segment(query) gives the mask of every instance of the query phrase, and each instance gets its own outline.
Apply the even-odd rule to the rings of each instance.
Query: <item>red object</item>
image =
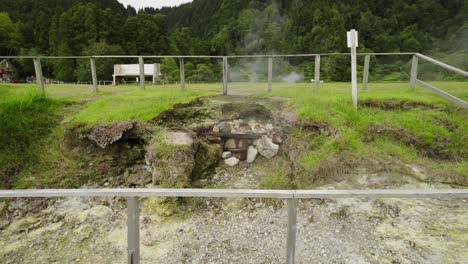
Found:
[[[13,81],[11,82],[16,84],[20,82],[17,80],[11,80]]]
[[[1,71],[1,74],[6,74],[6,72],[3,68]]]

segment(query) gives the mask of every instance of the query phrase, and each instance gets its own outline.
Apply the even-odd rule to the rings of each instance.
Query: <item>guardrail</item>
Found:
[[[33,59],[39,89],[44,92],[44,85],[41,62],[42,59],[90,59],[90,64],[91,74],[94,91],[98,92],[98,83],[96,71],[96,65],[95,60],[101,58],[129,58],[138,59],[140,70],[140,88],[145,90],[144,59],[153,59],[172,58],[179,59],[180,75],[180,81],[181,89],[185,89],[185,74],[184,59],[195,58],[199,58],[222,59],[223,77],[223,95],[228,95],[228,81],[229,73],[228,60],[238,58],[264,58],[268,59],[268,91],[272,91],[273,75],[273,59],[283,57],[315,57],[314,82],[315,90],[319,90],[320,80],[320,60],[321,56],[350,56],[350,53],[314,53],[312,54],[269,54],[247,55],[234,55],[224,56],[202,55],[144,55],[140,56],[134,55],[107,55],[85,56],[0,56],[0,59]],[[365,56],[363,88],[367,90],[369,71],[370,56],[407,56],[416,54],[411,52],[397,52],[393,53],[357,53],[358,56]]]
[[[269,92],[272,91],[273,81],[273,59],[281,57],[315,57],[314,76],[314,84],[315,90],[318,90],[320,85],[320,62],[321,56],[350,56],[350,53],[318,53],[316,54],[270,54],[248,55],[236,55],[222,56],[200,55],[144,55],[140,56],[134,55],[108,55],[86,56],[0,56],[0,59],[33,59],[37,82],[39,89],[44,92],[44,81],[41,63],[41,59],[90,59],[90,65],[93,89],[97,92],[99,83],[97,79],[95,60],[101,58],[131,58],[138,59],[140,74],[139,80],[141,89],[145,89],[144,60],[149,59],[174,58],[179,59],[181,89],[185,89],[185,75],[184,58],[201,58],[222,59],[223,81],[223,95],[228,95],[229,59],[242,58],[264,58],[268,59],[268,64],[267,68],[268,76],[268,83],[267,88]],[[447,93],[422,81],[417,79],[418,71],[418,64],[419,58],[461,75],[468,77],[468,72],[426,56],[419,53],[407,52],[397,52],[393,53],[389,53],[357,53],[357,56],[364,56],[363,84],[363,91],[368,90],[370,61],[371,56],[412,56],[412,60],[410,76],[410,89],[413,90],[416,84],[426,88],[465,108],[468,108],[468,103],[461,99]]]
[[[448,70],[464,76],[464,77],[468,77],[468,72],[457,68],[424,55],[417,53],[413,56],[412,61],[410,83],[410,88],[413,90],[417,84],[435,93],[466,109],[468,106],[467,102],[448,93],[437,88],[421,80],[417,79],[418,71],[418,64],[419,58],[431,63],[439,66]]]
[[[136,264],[140,263],[140,249],[139,245],[140,241],[139,226],[139,197],[185,197],[228,198],[261,198],[284,199],[288,199],[288,217],[286,251],[286,264],[295,264],[296,231],[297,233],[297,199],[331,199],[354,198],[366,198],[370,199],[385,198],[408,198],[415,199],[428,198],[432,199],[449,198],[468,198],[468,189],[386,189],[364,190],[262,190],[240,189],[159,189],[149,188],[147,189],[64,189],[0,190],[0,198],[24,198],[43,197],[47,198],[58,197],[127,197],[127,251],[129,264]]]

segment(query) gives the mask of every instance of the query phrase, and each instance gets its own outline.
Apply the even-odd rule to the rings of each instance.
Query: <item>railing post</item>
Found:
[[[414,90],[416,83],[418,71],[418,57],[415,55],[413,55],[411,68],[410,81],[410,89],[413,90]]]
[[[145,88],[145,76],[144,65],[144,61],[143,57],[140,56],[139,59],[139,65],[140,81],[140,87],[143,91]]]
[[[223,95],[227,95],[228,93],[228,61],[227,56],[224,56],[223,59]]]
[[[181,89],[184,90],[185,88],[185,74],[184,65],[185,67],[184,62],[184,58],[180,58],[180,75]]]
[[[366,55],[365,57],[364,64],[363,81],[363,90],[366,91],[368,90],[368,83],[369,73],[370,59],[370,55]]]
[[[153,85],[160,82],[160,75],[159,77],[160,69],[160,65],[159,63],[155,63],[154,65],[153,80]]]
[[[91,70],[92,80],[93,84],[94,92],[97,92],[98,90],[98,85],[96,69],[95,59],[94,58],[90,58],[90,62]]]
[[[294,264],[295,262],[295,252],[296,240],[297,218],[297,200],[295,199],[288,199],[288,217],[287,238],[287,244],[286,263],[289,264]]]
[[[128,264],[140,264],[140,251],[139,220],[139,201],[138,197],[127,197],[127,232],[128,244],[127,248],[128,256]]]
[[[320,55],[316,55],[315,58],[315,64],[314,68],[315,72],[314,76],[315,82],[315,90],[317,91],[319,89],[320,79]]]
[[[39,57],[33,59],[34,67],[35,68],[36,80],[39,90],[43,93],[45,93],[43,77],[41,62]]]
[[[273,71],[273,59],[272,57],[268,57],[268,92],[270,92],[272,91],[272,87]]]

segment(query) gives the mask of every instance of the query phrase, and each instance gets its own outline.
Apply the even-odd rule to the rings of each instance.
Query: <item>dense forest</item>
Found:
[[[148,8],[136,11],[132,6],[125,7],[116,0],[0,0],[0,55],[98,55],[121,54],[156,55],[174,54],[179,55],[227,55],[231,54],[312,53],[346,52],[346,31],[353,28],[357,29],[360,35],[359,50],[369,52],[384,52],[413,51],[429,54],[455,65],[466,69],[468,65],[468,0],[396,0],[354,1],[332,0],[197,0],[177,7],[160,9]],[[45,74],[60,80],[69,81],[90,79],[88,62],[77,60],[54,60],[45,62]],[[373,79],[398,80],[407,78],[406,72],[410,58],[374,58],[371,73]],[[185,62],[188,81],[212,81],[220,78],[220,61],[199,59]],[[332,57],[324,61],[322,68],[326,80],[348,80],[347,57]],[[309,57],[277,62],[275,71],[291,72],[295,71],[303,73],[306,79],[311,78],[313,63]],[[264,68],[264,61],[230,61],[234,67],[250,69],[241,73],[242,77],[249,77],[250,71]],[[178,61],[164,58],[162,68],[168,81],[177,80]],[[108,59],[98,64],[99,79],[110,79],[113,63],[124,62]],[[22,60],[17,60],[18,76],[23,77],[33,73],[32,63]]]

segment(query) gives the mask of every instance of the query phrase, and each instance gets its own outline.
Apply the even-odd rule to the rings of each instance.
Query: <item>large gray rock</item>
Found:
[[[240,160],[239,159],[235,157],[230,157],[232,158],[229,158],[225,160],[225,164],[232,167],[237,165],[238,164]]]
[[[267,158],[270,158],[274,156],[278,153],[279,149],[279,145],[273,143],[271,138],[270,138],[265,135],[262,136],[262,137],[254,142],[254,144],[260,154],[261,155]]]
[[[232,157],[232,152],[228,151],[226,151],[222,153],[222,157],[223,159],[227,159],[231,157]]]
[[[249,163],[250,163],[254,162],[258,154],[258,150],[253,146],[250,146],[247,151],[247,157],[246,161]]]

